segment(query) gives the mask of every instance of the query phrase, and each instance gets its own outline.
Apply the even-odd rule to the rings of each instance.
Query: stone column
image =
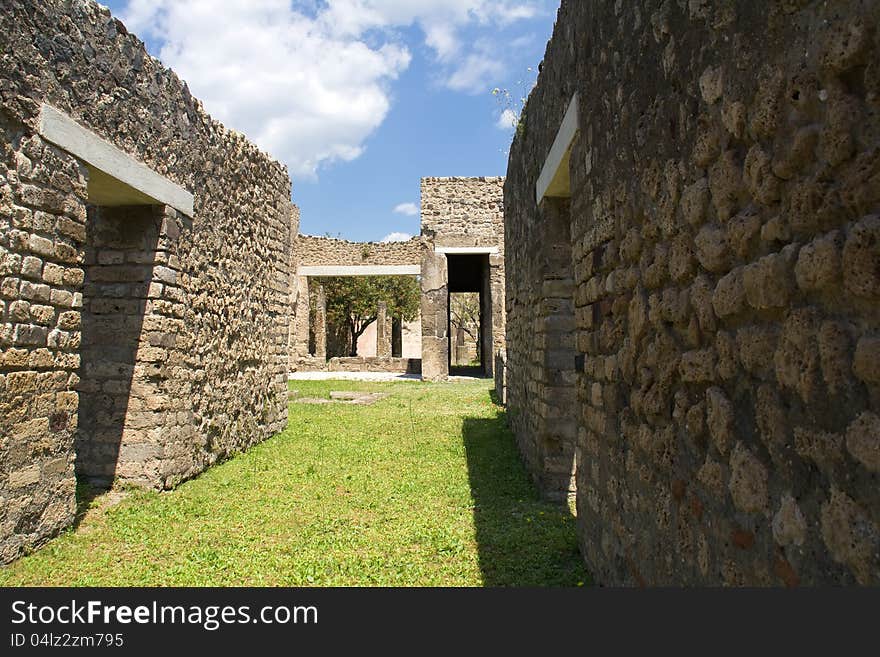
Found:
[[[307,276],[296,276],[294,327],[292,333],[291,358],[295,366],[297,359],[309,357],[309,281]]]
[[[482,274],[480,302],[481,307],[480,314],[480,333],[479,337],[480,343],[481,361],[485,377],[492,377],[494,370],[494,361],[493,354],[494,350],[493,333],[493,310],[494,302],[491,281],[491,269],[487,257]]]
[[[327,351],[327,334],[326,311],[326,300],[323,286],[318,285],[316,293],[316,302],[314,322],[315,348],[315,357],[326,359]]]
[[[421,301],[422,321],[422,379],[432,381],[444,380],[448,378],[449,370],[448,311],[448,265],[446,255],[427,250],[423,256],[421,267],[421,285],[422,297]]]
[[[376,356],[382,358],[390,357],[392,352],[391,336],[391,320],[388,315],[386,302],[380,302],[378,307],[376,325]]]
[[[505,352],[506,336],[505,282],[504,255],[489,255],[491,302],[491,315],[493,350],[496,354]]]
[[[398,358],[402,357],[403,345],[402,346],[403,328],[403,321],[399,318],[392,318],[391,323],[391,329],[392,357]]]

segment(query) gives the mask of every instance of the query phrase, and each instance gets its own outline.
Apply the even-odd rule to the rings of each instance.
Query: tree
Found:
[[[386,302],[388,317],[397,317],[404,321],[411,321],[418,315],[420,304],[420,287],[415,278],[407,276],[364,276],[362,277],[329,277],[319,279],[325,290],[328,324],[347,327],[351,342],[349,355],[357,357],[357,341],[369,325],[377,319],[379,303]]]
[[[475,344],[477,357],[479,360],[482,346],[479,334],[481,309],[480,310],[480,295],[476,293],[452,293],[450,297],[449,307],[450,315],[450,322],[454,330],[452,335],[457,335],[458,329],[468,335]]]

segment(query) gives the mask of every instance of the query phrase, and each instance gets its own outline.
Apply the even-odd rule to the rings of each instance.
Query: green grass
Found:
[[[208,586],[244,585],[263,586],[381,586],[579,585],[587,581],[578,549],[571,509],[541,501],[522,467],[500,409],[491,402],[485,380],[447,384],[298,381],[291,384],[302,396],[324,397],[332,390],[389,391],[390,396],[370,406],[292,404],[288,430],[167,493],[135,491],[116,506],[101,505],[100,497],[76,529],[64,533],[34,553],[0,570],[0,585],[146,586],[151,585]]]

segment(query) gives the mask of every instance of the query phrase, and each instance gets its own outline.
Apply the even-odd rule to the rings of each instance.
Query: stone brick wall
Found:
[[[367,265],[418,265],[421,259],[423,246],[421,238],[415,237],[405,242],[352,242],[345,240],[307,235],[298,235],[296,250],[300,266],[344,266]]]
[[[870,1],[746,3],[665,2],[593,3],[563,0],[554,34],[512,150],[505,190],[508,336],[508,399],[512,424],[529,468],[549,493],[561,492],[560,470],[575,464],[578,522],[584,558],[597,581],[608,584],[794,585],[880,583],[880,260],[880,5]],[[535,184],[574,92],[580,96],[580,125],[570,156],[571,199],[535,202]],[[569,406],[549,407],[547,388],[572,381],[577,399]],[[574,349],[566,353],[562,330],[553,338],[551,324],[567,327],[574,320]],[[552,263],[568,246],[569,263]],[[559,441],[547,433],[560,425]],[[545,351],[559,348],[557,362]]]
[[[417,358],[383,357],[373,356],[358,356],[356,357],[334,357],[327,359],[323,358],[309,357],[301,359],[298,364],[298,371],[307,372],[362,372],[408,374],[421,374],[421,360]]]
[[[156,488],[170,487],[230,453],[262,440],[285,426],[287,410],[286,375],[290,294],[291,186],[285,169],[237,134],[212,120],[175,74],[147,55],[141,42],[95,2],[25,1],[3,4],[0,20],[4,54],[0,60],[0,459],[0,562],[8,561],[73,522],[75,466],[118,452],[112,475]],[[164,207],[87,211],[90,170],[70,155],[43,141],[37,133],[38,114],[44,101],[195,195],[195,211],[192,220]],[[111,477],[110,467],[93,469],[94,476]]]
[[[427,177],[421,179],[421,216],[422,236],[433,241],[437,246],[498,246],[503,254],[504,229],[503,224],[503,193],[504,177]]]

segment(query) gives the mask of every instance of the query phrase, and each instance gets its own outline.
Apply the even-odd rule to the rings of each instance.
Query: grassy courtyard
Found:
[[[581,585],[588,581],[577,549],[575,522],[568,508],[541,502],[521,465],[500,409],[491,402],[486,381],[446,384],[298,381],[290,384],[304,397],[328,397],[330,390],[353,390],[391,393],[372,405],[292,403],[288,430],[165,494],[130,490],[118,504],[112,494],[96,499],[77,526],[34,553],[0,570],[0,585],[178,586],[382,586]]]

